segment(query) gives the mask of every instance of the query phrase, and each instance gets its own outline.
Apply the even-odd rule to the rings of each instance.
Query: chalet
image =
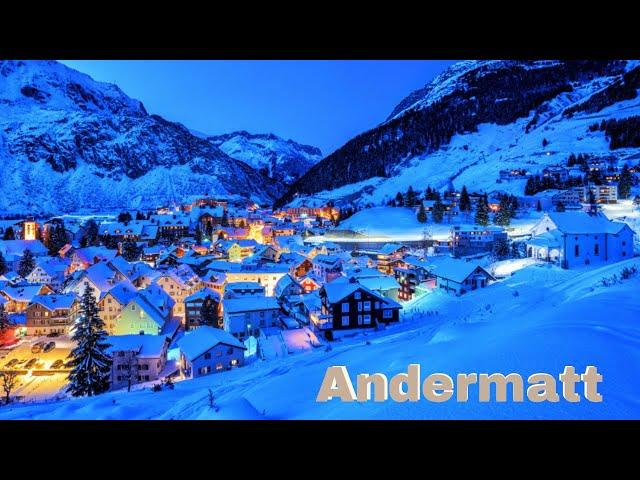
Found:
[[[547,212],[543,217],[531,230],[532,237],[527,242],[527,256],[541,260],[556,263],[564,268],[572,268],[583,265],[613,263],[633,257],[633,242],[634,232],[626,223],[609,220],[603,213],[589,214],[581,211]]]
[[[313,272],[316,277],[326,283],[330,282],[341,275],[343,261],[339,257],[330,255],[321,255],[314,256],[313,261]]]
[[[280,255],[280,261],[285,264],[289,265],[289,272],[296,278],[301,278],[307,275],[309,271],[311,271],[313,267],[312,261],[307,257],[301,254],[297,253],[285,253]]]
[[[112,357],[111,376],[111,390],[115,390],[144,382],[155,381],[160,377],[167,363],[167,355],[169,344],[169,338],[162,335],[145,335],[135,334],[133,335],[118,335],[112,336],[108,339],[109,345],[107,352]]]
[[[558,182],[566,182],[569,177],[569,173],[568,169],[562,166],[550,166],[542,169],[542,176],[552,178]]]
[[[26,309],[26,321],[27,335],[32,336],[45,335],[53,333],[64,334],[68,334],[79,315],[80,303],[74,294],[51,294],[49,295],[40,295],[34,296]]]
[[[99,262],[111,260],[117,256],[117,251],[105,248],[106,247],[88,247],[84,248],[75,249],[71,255],[71,260],[70,273],[74,272],[78,270],[84,270]]]
[[[513,180],[524,179],[531,175],[524,169],[504,169],[499,171],[499,179],[502,181],[509,181]]]
[[[61,289],[64,281],[66,272],[69,266],[68,263],[54,257],[42,257],[36,261],[36,266],[28,276],[24,279],[30,283],[45,284],[52,288],[52,290],[57,291]]]
[[[378,270],[382,273],[389,275],[393,273],[393,268],[404,255],[407,251],[407,247],[399,244],[387,243],[381,248],[377,254],[377,262]]]
[[[221,254],[226,256],[230,261],[234,261],[239,262],[242,258],[242,249],[237,241],[227,240],[219,240],[214,244],[214,249]]]
[[[100,225],[99,230],[100,235],[107,235],[117,242],[122,242],[126,240],[139,241],[141,240],[144,226],[148,223],[145,221],[132,221],[130,222],[114,222],[104,223]]]
[[[6,285],[0,288],[0,295],[6,300],[5,311],[9,313],[20,313],[24,312],[35,297],[41,295],[45,295],[53,293],[53,290],[49,287],[45,285],[35,284],[18,284],[16,285]]]
[[[151,303],[145,295],[137,294],[128,303],[119,314],[115,323],[115,328],[112,330],[114,335],[144,334],[151,335],[159,335],[165,324],[170,318],[170,314],[159,310]]]
[[[299,283],[304,290],[305,293],[309,293],[317,290],[321,288],[321,284],[310,275],[307,275],[299,280]]]
[[[214,206],[201,206],[192,208],[190,212],[190,222],[195,230],[196,226],[200,228],[202,232],[210,232],[214,231],[215,227],[222,225],[224,216],[227,209],[226,206],[218,205]]]
[[[360,284],[373,292],[377,293],[383,297],[398,301],[399,297],[400,284],[394,277],[382,274],[374,275],[359,275],[357,274],[352,277]]]
[[[304,289],[289,273],[280,279],[276,285],[274,295],[277,299],[281,301],[287,297],[301,295],[304,293]]]
[[[169,214],[167,215],[152,215],[150,219],[152,223],[158,226],[158,239],[165,241],[174,241],[189,235],[190,220],[188,216],[173,214]]]
[[[256,282],[243,281],[245,282],[230,282],[226,284],[224,291],[224,299],[237,298],[247,296],[265,296],[265,287]]]
[[[395,301],[384,297],[368,289],[352,279],[345,282],[339,281],[326,284],[320,290],[319,294],[322,304],[321,315],[311,318],[317,329],[328,331],[357,328],[371,328],[383,324],[399,321],[399,312],[402,307]]]
[[[164,272],[153,282],[159,285],[175,302],[174,315],[178,317],[183,321],[185,317],[184,302],[185,298],[198,290],[202,285],[197,275],[186,265],[181,265],[180,267]]]
[[[265,288],[265,293],[268,297],[274,295],[275,286],[280,278],[288,273],[288,269],[286,265],[276,264],[261,265],[263,266],[239,265],[239,270],[231,270],[226,273],[227,283],[238,282],[257,282]]]
[[[81,298],[87,288],[91,289],[94,297],[98,300],[117,283],[126,279],[126,277],[111,267],[105,262],[100,262],[90,266],[85,270],[76,272],[64,289],[64,293],[74,293]]]
[[[428,267],[430,262],[411,256],[407,256],[394,267],[394,275],[396,280],[400,286],[398,293],[398,299],[404,301],[410,300],[415,296],[424,293],[426,290],[420,287],[430,280]],[[434,281],[433,286],[436,286]]]
[[[506,232],[502,227],[487,225],[488,226],[474,225],[456,225],[452,227],[450,235],[453,255],[457,257],[491,251],[495,242],[500,239],[507,241],[508,237]]]
[[[481,266],[474,262],[453,258],[446,256],[434,257],[429,260],[429,275],[435,278],[436,286],[445,290],[453,292],[457,294],[463,294],[469,291],[485,287],[495,281],[495,278]]]
[[[191,330],[207,324],[203,322],[201,312],[204,301],[208,298],[214,303],[214,310],[215,314],[212,320],[214,322],[209,326],[222,327],[222,324],[220,316],[221,304],[221,295],[216,291],[206,287],[185,298],[184,302],[185,306],[185,330]]]
[[[218,294],[223,295],[226,283],[226,274],[209,270],[204,274],[200,276],[203,287],[209,288],[217,292]]]
[[[105,325],[105,330],[111,335],[115,334],[117,320],[125,307],[136,295],[137,291],[131,282],[125,280],[116,284],[109,290],[105,294],[98,302],[99,314]]]
[[[263,328],[280,326],[280,306],[274,297],[245,296],[243,297],[223,300],[223,329],[242,341],[249,336],[257,337]]]
[[[232,335],[223,330],[207,326],[203,326],[195,330],[187,333],[177,342],[181,353],[181,369],[186,378],[195,378],[210,374],[228,370],[234,367],[241,367],[244,363],[244,355],[246,347]]]
[[[255,257],[256,260],[260,262],[268,262],[275,263],[279,261],[280,257],[280,253],[277,249],[270,245],[259,245],[254,251],[252,257]]]

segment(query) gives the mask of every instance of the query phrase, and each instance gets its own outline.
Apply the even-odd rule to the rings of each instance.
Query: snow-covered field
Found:
[[[585,419],[589,418],[640,419],[640,383],[636,380],[640,365],[640,326],[636,320],[640,311],[640,275],[609,287],[600,286],[600,280],[619,272],[625,266],[640,265],[640,258],[596,269],[564,270],[548,266],[530,266],[515,272],[513,276],[488,288],[457,297],[436,291],[408,304],[402,322],[382,332],[371,332],[333,342],[331,351],[319,348],[263,362],[254,363],[244,368],[176,384],[175,389],[154,393],[149,390],[108,393],[95,398],[78,399],[40,405],[11,405],[0,409],[0,419],[374,419],[486,418],[507,419]],[[409,363],[421,363],[423,375],[441,371],[453,377],[458,373],[519,373],[524,377],[536,372],[560,373],[566,365],[573,365],[579,373],[588,365],[595,365],[604,378],[599,388],[604,402],[554,403],[479,403],[476,390],[471,388],[468,403],[449,402],[437,404],[424,400],[414,403],[343,403],[337,400],[316,404],[315,398],[328,366],[347,365],[350,374],[382,372],[389,376],[404,371]],[[218,410],[209,408],[208,388],[213,392]]]

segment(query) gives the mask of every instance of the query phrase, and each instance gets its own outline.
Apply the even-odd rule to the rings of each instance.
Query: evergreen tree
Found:
[[[405,203],[404,198],[401,192],[398,192],[395,198],[396,204],[399,207],[404,207]]]
[[[204,300],[201,307],[200,312],[201,320],[201,324],[206,325],[217,328],[219,327],[218,322],[218,313],[217,304],[211,295],[207,295]]]
[[[512,242],[511,247],[511,257],[514,258],[521,258],[521,255],[519,245],[517,242]]]
[[[595,197],[595,195],[591,189],[589,187],[587,202],[589,205],[588,213],[592,214],[597,212],[598,210],[597,203]]]
[[[142,212],[138,211],[137,210],[135,219],[138,221],[143,220],[145,220],[145,216]]]
[[[433,207],[432,216],[434,223],[441,223],[443,220],[444,216],[445,208],[439,197],[438,197],[435,202]]]
[[[123,258],[129,262],[133,262],[139,260],[141,255],[140,249],[134,241],[128,238],[122,245],[122,254]]]
[[[117,243],[115,239],[109,233],[105,233],[102,237],[101,239],[102,243],[103,246],[109,249],[112,249],[117,248]]]
[[[558,202],[556,206],[556,212],[565,212],[565,210],[566,210],[564,205],[563,202]]]
[[[541,212],[542,210],[542,208],[540,200],[537,200],[536,205],[536,211]]]
[[[20,277],[25,278],[34,270],[35,266],[35,259],[33,253],[28,249],[23,251],[23,255],[19,262],[17,272]]]
[[[406,194],[405,199],[406,206],[411,207],[415,206],[417,203],[417,199],[418,201],[417,195],[413,189],[410,185],[409,187]]]
[[[618,184],[618,195],[620,199],[626,199],[630,197],[633,181],[627,164],[625,164],[621,173],[620,178]]]
[[[545,138],[543,138],[542,142],[542,146],[543,148],[547,146],[549,143],[549,141]]]
[[[499,260],[508,258],[510,252],[510,248],[508,238],[501,236],[495,239],[492,246],[492,254]]]
[[[517,211],[519,208],[519,203],[518,199],[515,195],[511,195],[509,198],[510,204],[510,214],[511,218],[515,218]]]
[[[533,195],[538,192],[536,192],[536,190],[535,181],[536,177],[532,175],[527,180],[524,191],[525,195],[529,196]]]
[[[95,246],[98,243],[99,231],[97,223],[93,219],[89,219],[84,225],[84,233],[81,238],[80,243],[81,247]]]
[[[489,224],[489,210],[486,195],[481,198],[478,201],[474,220],[476,224],[485,226]]]
[[[107,341],[107,333],[104,329],[104,324],[98,313],[98,308],[91,289],[87,288],[82,297],[81,315],[74,329],[72,338],[77,345],[71,352],[71,362],[72,369],[68,376],[69,384],[66,390],[74,396],[93,396],[106,392],[109,388],[110,376],[112,360],[106,352],[109,345]]]
[[[12,227],[10,225],[5,231],[3,236],[3,240],[15,240],[15,233]]]
[[[4,304],[0,304],[0,331],[4,330],[6,328],[10,325],[10,322],[9,317],[5,309]]]
[[[422,223],[426,223],[427,219],[427,214],[423,203],[421,202],[420,201],[420,206],[417,214],[417,218],[418,222]]]
[[[51,228],[50,234],[47,242],[48,252],[50,256],[56,256],[62,247],[63,248],[67,243],[67,239],[66,230],[63,223],[57,221]]]
[[[121,212],[118,216],[117,221],[121,223],[127,223],[131,221],[132,220],[132,216],[130,212]]]
[[[196,227],[195,232],[195,239],[197,244],[202,244],[203,238],[203,233],[199,223]]]
[[[494,219],[494,223],[498,225],[506,227],[509,226],[511,217],[511,203],[508,196],[504,195],[500,197],[500,207],[499,211],[495,214]]]
[[[2,252],[0,252],[0,275],[3,275],[8,271],[8,267],[4,258],[2,254]]]
[[[471,210],[471,202],[466,186],[463,186],[460,197],[459,206],[460,211],[465,212],[470,212]]]
[[[227,210],[225,208],[223,211],[223,215],[221,219],[221,226],[223,227],[227,227],[229,226],[229,222]]]

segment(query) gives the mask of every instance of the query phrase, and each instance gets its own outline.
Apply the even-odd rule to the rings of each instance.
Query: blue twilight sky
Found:
[[[96,80],[116,83],[126,94],[143,102],[147,111],[184,124],[190,129],[210,134],[219,134],[243,129],[253,133],[271,133],[300,142],[320,147],[326,156],[354,136],[382,122],[402,99],[412,91],[423,86],[454,62],[450,61],[385,61],[369,60],[347,61],[145,61],[65,60],[64,64],[90,75]]]

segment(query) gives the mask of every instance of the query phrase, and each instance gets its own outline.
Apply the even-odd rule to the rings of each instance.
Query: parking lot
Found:
[[[68,336],[50,337],[43,336],[24,340],[8,351],[5,357],[0,360],[0,370],[16,370],[20,376],[20,385],[12,395],[19,401],[40,400],[54,397],[62,392],[66,384],[66,380],[69,370],[68,357],[74,345]]]

